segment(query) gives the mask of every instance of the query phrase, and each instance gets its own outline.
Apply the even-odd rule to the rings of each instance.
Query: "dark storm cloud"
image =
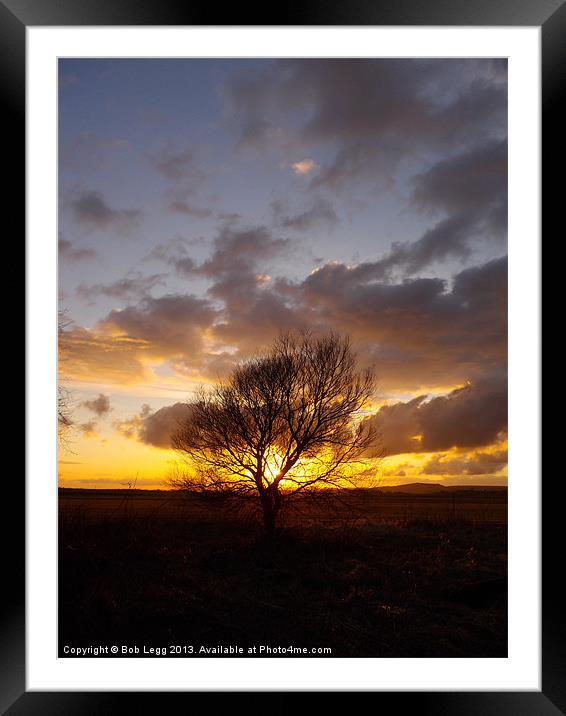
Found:
[[[271,207],[275,222],[278,226],[295,230],[307,230],[319,224],[328,225],[335,225],[339,220],[333,205],[329,200],[319,196],[315,196],[313,201],[308,208],[301,212],[295,213],[289,213],[288,207],[284,203],[279,201],[275,201],[271,203]]]
[[[421,395],[408,402],[385,406],[368,421],[376,430],[380,437],[380,444],[386,455],[416,452],[432,452],[460,448],[474,448],[488,445],[496,441],[507,428],[507,376],[503,373],[496,373],[440,397],[435,397],[429,400],[427,395]]]
[[[95,250],[87,248],[77,248],[68,240],[59,237],[58,248],[59,258],[67,262],[72,263],[87,260],[91,260],[97,258],[97,254]]]
[[[496,77],[491,61],[468,60],[353,60],[275,60],[266,70],[253,76],[236,77],[225,87],[225,96],[231,117],[240,123],[240,144],[288,148],[323,142],[335,147],[334,157],[324,164],[312,181],[312,186],[329,186],[335,188],[372,173],[374,180],[389,176],[404,157],[424,149],[469,146],[491,136],[504,136],[507,106],[506,84],[500,80],[505,70],[500,66]],[[303,111],[303,121],[298,125],[289,118]]]
[[[113,227],[124,229],[129,228],[138,219],[141,214],[140,209],[124,209],[111,207],[100,193],[96,191],[83,191],[78,197],[72,200],[70,204],[75,220],[79,223],[91,228],[102,229]]]
[[[190,406],[185,403],[177,403],[164,407],[152,413],[150,405],[144,404],[139,413],[124,421],[118,421],[114,424],[119,433],[128,438],[135,438],[145,444],[164,449],[170,449],[172,437],[183,422],[190,418]]]
[[[119,280],[109,284],[98,284],[88,285],[81,283],[76,290],[76,294],[81,298],[85,300],[91,300],[101,295],[106,297],[124,300],[140,298],[150,293],[151,289],[159,285],[164,285],[164,274],[158,274],[145,275],[140,273],[135,273],[127,276]]]
[[[96,399],[84,401],[81,404],[81,406],[86,408],[94,413],[99,416],[102,416],[108,413],[111,409],[109,396],[100,393]]]

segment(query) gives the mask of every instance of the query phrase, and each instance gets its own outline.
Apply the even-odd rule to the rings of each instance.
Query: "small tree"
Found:
[[[179,488],[227,493],[259,498],[266,534],[273,537],[284,501],[312,488],[343,487],[356,481],[347,467],[373,443],[374,436],[369,426],[360,420],[360,412],[376,390],[373,370],[358,371],[349,339],[333,334],[317,337],[304,333],[282,335],[267,353],[243,363],[234,369],[228,379],[207,390],[201,390],[196,402],[189,404],[187,418],[173,437],[173,447],[189,459],[193,472],[171,481]]]

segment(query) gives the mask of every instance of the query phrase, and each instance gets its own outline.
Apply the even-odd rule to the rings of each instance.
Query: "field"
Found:
[[[64,657],[66,648],[94,645],[130,646],[133,656],[144,656],[144,649],[164,649],[167,656],[233,656],[217,647],[242,648],[242,656],[265,656],[269,646],[275,656],[293,656],[293,652],[277,653],[277,647],[297,647],[309,650],[300,656],[355,657],[501,657],[507,654],[507,494],[505,490],[445,490],[434,492],[359,491],[332,505],[303,501],[298,512],[287,516],[284,530],[272,548],[265,545],[253,516],[228,510],[221,500],[203,502],[193,495],[161,491],[123,490],[60,490],[59,563],[59,655]]]

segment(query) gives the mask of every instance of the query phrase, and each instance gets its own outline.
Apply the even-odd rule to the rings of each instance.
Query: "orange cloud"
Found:
[[[141,360],[144,350],[145,342],[124,336],[116,336],[92,331],[81,326],[61,333],[59,344],[60,365],[61,371],[66,377],[81,380],[101,379],[105,382],[114,382],[122,384],[132,384],[142,382],[148,378],[148,373]]]
[[[303,160],[296,162],[291,165],[296,175],[307,175],[319,167],[314,160],[310,159],[303,159]]]

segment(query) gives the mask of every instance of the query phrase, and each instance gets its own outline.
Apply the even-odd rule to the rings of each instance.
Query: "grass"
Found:
[[[218,509],[160,495],[152,501],[148,496],[108,496],[104,507],[92,501],[102,497],[62,497],[60,515],[59,607],[60,645],[123,644],[158,646],[181,645],[203,646],[236,645],[246,648],[256,645],[330,647],[332,657],[501,657],[507,654],[507,529],[505,523],[438,518],[438,511],[416,510],[420,517],[400,516],[392,510],[360,519],[335,512],[321,528],[315,513],[291,520],[272,551],[265,547],[255,524]]]

